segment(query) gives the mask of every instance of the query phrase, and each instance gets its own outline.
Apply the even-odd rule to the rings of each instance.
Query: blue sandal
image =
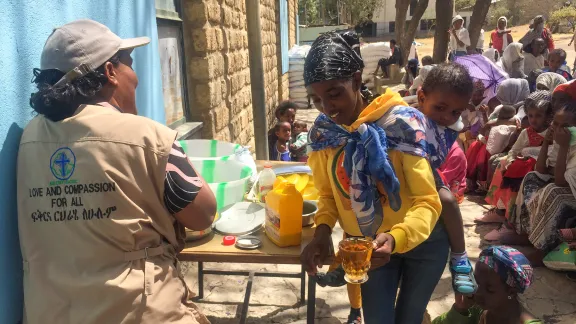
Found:
[[[454,291],[464,295],[473,295],[476,291],[478,287],[473,274],[473,269],[469,260],[465,260],[467,261],[456,265],[450,265],[450,271],[452,275],[452,285]]]

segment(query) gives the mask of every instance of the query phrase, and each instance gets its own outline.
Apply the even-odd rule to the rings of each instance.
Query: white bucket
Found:
[[[247,181],[252,175],[252,169],[239,161],[233,160],[196,160],[190,158],[191,163],[202,176],[209,185],[215,196],[217,201],[217,210],[234,203],[243,201],[247,188]]]
[[[234,159],[236,152],[242,149],[242,145],[214,140],[204,140],[200,139],[198,140],[183,140],[179,142],[188,157],[192,160],[223,160]]]

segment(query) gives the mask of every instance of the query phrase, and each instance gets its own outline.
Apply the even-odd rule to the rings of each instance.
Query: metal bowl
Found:
[[[305,200],[303,205],[302,220],[302,226],[305,227],[310,226],[314,224],[314,218],[316,214],[318,209],[316,201]]]

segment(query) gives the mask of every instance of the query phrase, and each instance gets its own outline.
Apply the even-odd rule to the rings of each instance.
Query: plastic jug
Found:
[[[266,234],[270,240],[280,247],[296,246],[301,244],[302,236],[302,222],[303,200],[302,196],[293,183],[287,183],[283,189],[270,191],[266,198],[266,218],[265,222]]]
[[[265,203],[267,198],[268,193],[273,190],[274,184],[276,180],[276,175],[272,169],[271,164],[266,164],[260,174],[258,180],[258,197],[260,202]]]

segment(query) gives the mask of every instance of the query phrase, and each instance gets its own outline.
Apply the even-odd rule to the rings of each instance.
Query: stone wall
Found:
[[[194,121],[200,121],[204,123],[202,138],[233,142],[254,147],[254,134],[251,98],[246,11],[244,0],[183,0],[185,54],[186,60],[188,97],[191,109],[190,115]]]
[[[191,109],[190,115],[193,121],[200,121],[204,123],[202,138],[228,141],[254,147],[254,134],[250,79],[246,9],[245,0],[183,0],[184,35],[188,96]],[[281,60],[279,14],[279,0],[260,0],[266,106],[266,113],[270,126],[274,121],[273,112],[279,101],[288,99],[288,76],[281,73]],[[290,46],[294,45],[296,38],[295,29],[297,9],[297,0],[289,0]]]

